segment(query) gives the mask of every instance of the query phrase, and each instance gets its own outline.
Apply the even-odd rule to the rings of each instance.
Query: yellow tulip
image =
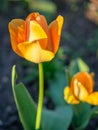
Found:
[[[15,53],[24,58],[32,62],[37,63],[43,62],[45,61],[49,61],[53,59],[58,49],[60,41],[60,37],[63,23],[63,18],[60,14],[53,22],[52,21],[48,27],[48,25],[46,20],[44,16],[39,14],[39,13],[34,12],[34,13],[29,14],[26,19],[27,20],[19,19],[14,19],[10,22],[9,23],[9,28],[11,43],[13,49]]]
[[[67,102],[68,103],[73,104],[77,104],[81,102],[86,102],[93,105],[98,105],[98,92],[93,92],[94,81],[92,77],[89,73],[85,72],[81,72],[77,73],[77,74],[73,76],[71,81],[70,86],[66,86],[64,90],[64,98]]]

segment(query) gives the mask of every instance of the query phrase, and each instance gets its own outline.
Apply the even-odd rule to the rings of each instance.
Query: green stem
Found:
[[[39,63],[39,93],[38,104],[37,113],[36,120],[36,124],[35,129],[38,130],[40,128],[41,116],[43,103],[43,99],[44,87],[44,78],[43,71],[43,67],[42,63]]]
[[[65,72],[66,72],[67,84],[69,87],[70,85],[71,77],[70,73],[68,69],[66,69]]]

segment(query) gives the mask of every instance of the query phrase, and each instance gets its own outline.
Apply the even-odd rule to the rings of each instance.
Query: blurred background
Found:
[[[97,90],[98,84],[98,29],[98,1],[96,0],[1,0],[0,3],[0,130],[21,130],[23,129],[19,120],[19,119],[16,107],[14,102],[12,90],[11,85],[11,69],[14,64],[17,66],[17,70],[19,77],[19,81],[22,81],[27,87],[32,96],[37,103],[38,91],[38,74],[37,65],[24,60],[18,56],[14,53],[11,47],[8,29],[8,24],[12,19],[16,18],[20,18],[25,19],[28,14],[33,11],[37,12],[37,11],[44,15],[49,23],[53,20],[59,15],[62,15],[64,18],[64,24],[61,39],[60,48],[56,57],[53,61],[45,63],[44,62],[45,76],[45,87],[44,106],[48,109],[54,110],[55,108],[55,104],[53,100],[51,95],[51,91],[55,91],[50,89],[49,87],[50,83],[57,75],[57,73],[60,79],[60,71],[62,71],[66,66],[70,65],[70,62],[78,58],[80,58],[87,63],[91,70],[91,71],[95,73],[95,85]],[[88,127],[92,128],[94,130],[98,121],[94,120],[93,123],[94,124],[90,123]],[[63,94],[62,92],[61,96],[63,99]]]

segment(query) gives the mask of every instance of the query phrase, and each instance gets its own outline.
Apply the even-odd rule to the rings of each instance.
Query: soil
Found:
[[[17,66],[17,69],[19,73],[20,82],[21,81],[24,75],[25,71],[19,64],[23,59],[17,56],[12,50],[10,43],[10,41],[8,29],[8,22],[14,18],[24,18],[27,16],[28,12],[28,10],[26,13],[25,9],[23,9],[20,7],[15,7],[11,6],[8,10],[7,12],[0,12],[0,52],[1,52],[0,59],[0,130],[21,130],[23,129],[19,120],[19,119],[16,107],[14,102],[12,90],[11,85],[11,69],[14,64],[18,65]],[[74,51],[79,50],[77,51],[81,53],[83,51],[85,55],[81,56],[90,67],[92,72],[93,71],[94,71],[96,75],[95,79],[96,83],[96,88],[98,85],[98,80],[97,82],[98,76],[98,68],[97,70],[98,62],[97,57],[95,57],[95,54],[91,54],[87,52],[89,51],[85,48],[85,45],[80,42],[78,43],[81,43],[77,45],[77,42],[81,40],[82,38],[84,41],[88,41],[92,35],[93,31],[98,27],[95,23],[93,23],[85,17],[84,13],[84,9],[80,4],[78,10],[73,12],[70,7],[70,6],[65,4],[64,6],[63,4],[63,9],[58,10],[58,14],[60,14],[64,16],[65,20],[62,36],[62,39],[66,33],[70,33],[73,38],[74,39],[67,40],[67,42],[63,40],[61,40],[61,45],[68,49],[72,48]],[[97,126],[98,120],[96,120],[98,119],[94,120],[88,125],[87,130],[91,130],[91,129],[95,130]],[[72,58],[69,54],[67,57],[68,58]],[[35,89],[33,93],[38,90],[36,89]],[[73,46],[73,44],[75,45],[76,43],[76,46]],[[35,99],[36,101],[36,96]]]

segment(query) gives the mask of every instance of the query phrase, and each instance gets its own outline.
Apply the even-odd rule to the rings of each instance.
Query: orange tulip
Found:
[[[89,73],[85,72],[80,72],[75,75],[73,77],[71,81],[70,86],[65,87],[64,92],[64,98],[68,103],[72,104],[76,104],[80,103],[80,101],[89,103],[90,104],[94,105],[98,105],[98,92],[93,92],[94,81],[92,77]]]
[[[60,40],[61,31],[63,23],[63,17],[59,15],[52,23],[48,26],[47,22],[44,16],[39,14],[40,13],[32,13],[27,16],[26,20],[20,19],[14,19],[10,22],[9,23],[9,28],[11,43],[13,49],[15,53],[24,58],[32,62],[37,63],[43,62],[45,61],[49,61],[53,59],[57,51],[59,46]]]

